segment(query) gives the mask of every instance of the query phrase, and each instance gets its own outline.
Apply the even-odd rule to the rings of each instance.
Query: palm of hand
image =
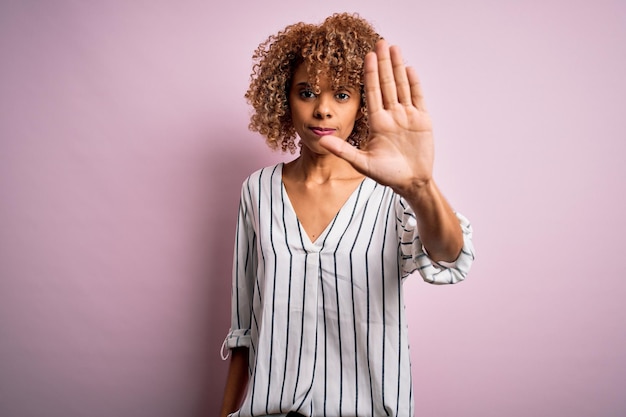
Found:
[[[377,111],[370,115],[370,135],[362,152],[363,164],[354,166],[360,171],[382,184],[397,188],[404,188],[416,183],[421,183],[429,181],[432,175],[433,156],[433,138],[430,118],[427,112],[418,110],[415,106],[397,103],[389,107]]]
[[[335,154],[347,160],[360,172],[383,184],[398,190],[405,189],[431,181],[434,152],[431,120],[424,106],[419,80],[414,70],[404,66],[398,47],[389,48],[385,41],[379,41],[376,46],[376,53],[367,55],[365,66],[365,91],[368,107],[370,134],[362,150],[357,149],[338,138],[326,137],[319,143]]]

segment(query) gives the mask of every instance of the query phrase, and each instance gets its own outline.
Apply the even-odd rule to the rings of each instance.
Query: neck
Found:
[[[364,176],[358,172],[346,161],[331,154],[314,154],[303,149],[299,157],[286,165],[290,175],[294,179],[301,181],[322,183],[334,180],[341,180],[359,178]]]

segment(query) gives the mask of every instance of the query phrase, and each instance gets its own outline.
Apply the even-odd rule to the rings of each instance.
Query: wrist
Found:
[[[426,178],[414,179],[402,186],[393,187],[395,192],[409,201],[418,201],[429,196],[434,196],[436,193],[436,187],[434,181],[432,178]]]

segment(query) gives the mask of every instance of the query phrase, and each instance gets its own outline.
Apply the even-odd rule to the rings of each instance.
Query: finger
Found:
[[[406,71],[409,84],[412,104],[419,110],[426,111],[426,108],[419,78],[415,70],[411,67],[407,67]]]
[[[375,49],[378,62],[378,75],[383,104],[386,109],[398,103],[398,99],[393,69],[389,47],[386,41],[382,40],[377,42]]]
[[[365,58],[364,81],[364,87],[368,112],[371,114],[375,113],[383,108],[382,97],[378,74],[378,66],[377,57],[375,52],[369,52]]]
[[[401,53],[400,48],[396,46],[390,46],[390,55],[397,94],[399,102],[404,105],[411,105],[412,102],[411,93],[406,67],[405,67]]]
[[[319,144],[328,151],[350,163],[358,172],[365,173],[367,165],[365,154],[364,152],[358,149],[342,139],[331,135],[329,135],[320,137]]]

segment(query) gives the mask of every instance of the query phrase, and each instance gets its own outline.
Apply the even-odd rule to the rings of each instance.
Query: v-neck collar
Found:
[[[284,163],[280,163],[278,169],[278,173],[277,177],[280,182],[281,191],[284,195],[285,204],[295,217],[299,228],[301,232],[303,241],[308,251],[318,252],[323,248],[328,237],[337,222],[346,224],[351,216],[351,210],[348,210],[348,207],[354,207],[358,195],[367,181],[374,181],[365,176],[356,188],[352,192],[331,220],[317,238],[313,241],[300,221],[285,186],[283,179],[283,171]]]

